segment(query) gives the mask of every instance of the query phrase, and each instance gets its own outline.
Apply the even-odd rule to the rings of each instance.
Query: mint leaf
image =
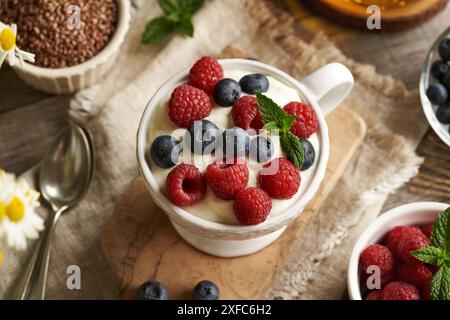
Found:
[[[204,4],[205,1],[203,0],[177,0],[177,3],[180,11],[188,15],[191,15],[198,11]]]
[[[194,33],[194,27],[192,23],[190,16],[189,18],[185,18],[181,20],[179,25],[178,28],[181,33],[188,36],[192,37]]]
[[[278,125],[274,120],[273,122],[269,122],[265,123],[264,128],[265,129],[270,132],[275,130],[279,130]]]
[[[450,213],[450,207],[448,209],[441,213],[435,223],[434,222],[431,238],[432,245],[436,247],[441,248],[448,254],[450,255],[450,217],[449,219]]]
[[[286,153],[290,161],[300,170],[301,170],[304,160],[304,151],[300,139],[289,131],[285,131],[280,133],[280,139],[281,145],[283,149]]]
[[[283,128],[283,119],[288,117],[287,113],[282,109],[272,100],[266,96],[256,91],[256,98],[259,112],[264,123],[274,122],[277,123],[278,128],[281,129]]]
[[[448,300],[450,296],[450,266],[446,264],[441,266],[432,279],[430,283],[430,295],[433,300]]]
[[[294,115],[287,115],[286,117],[281,120],[282,130],[285,131],[290,131],[290,129],[295,122],[296,118],[296,116]]]
[[[170,21],[164,17],[160,17],[152,20],[147,24],[144,32],[141,39],[144,44],[154,43],[158,42],[168,35],[173,31],[175,27],[174,23]]]
[[[168,15],[177,11],[178,11],[178,8],[176,2],[175,4],[173,0],[157,0],[158,4],[162,10],[166,15]]]
[[[439,260],[442,256],[443,252],[444,253],[442,249],[432,246],[428,246],[415,251],[411,252],[411,255],[417,259],[425,263],[436,265],[437,265]]]

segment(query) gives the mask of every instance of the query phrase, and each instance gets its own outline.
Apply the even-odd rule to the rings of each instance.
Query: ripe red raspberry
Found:
[[[246,189],[239,192],[236,196],[234,204],[234,212],[237,219],[242,225],[254,225],[259,224],[265,221],[272,208],[272,202],[269,196],[266,192],[261,189],[254,187],[250,187]]]
[[[283,109],[289,114],[297,116],[296,120],[291,128],[291,132],[299,137],[306,139],[316,132],[318,128],[318,121],[317,116],[313,108],[309,105],[304,103],[296,102],[289,102]]]
[[[284,158],[277,158],[264,165],[262,170],[260,171],[259,180],[262,189],[266,191],[271,197],[278,199],[288,199],[295,195],[300,187],[301,179],[299,170],[288,160]]]
[[[390,250],[394,256],[395,258],[399,258],[399,253],[398,251],[400,242],[404,239],[411,237],[415,237],[417,235],[421,235],[422,233],[420,229],[416,227],[412,226],[398,226],[400,227],[396,227],[389,232],[386,239],[386,245]]]
[[[217,82],[222,79],[224,75],[222,67],[215,59],[208,56],[204,56],[196,62],[190,70],[189,75],[189,84],[192,86],[202,90],[211,95]]]
[[[392,282],[387,285],[383,290],[383,300],[420,300],[420,294],[418,289],[414,286],[410,284],[404,282],[396,281],[397,282]]]
[[[174,204],[181,206],[187,206],[197,202],[203,199],[206,193],[206,182],[200,171],[195,166],[188,164],[181,164],[172,169],[172,170],[167,177],[166,185],[166,189],[168,197]]]
[[[426,225],[420,227],[420,228],[425,235],[430,239],[431,237],[432,232],[433,228],[433,224],[431,223]]]
[[[430,293],[430,283],[427,283],[423,285],[421,292],[421,296],[422,300],[432,300]]]
[[[423,233],[420,234],[413,237],[406,238],[401,240],[398,246],[398,258],[403,261],[413,263],[417,261],[411,254],[412,251],[418,250],[424,247],[432,245],[430,241]]]
[[[178,127],[186,128],[196,120],[200,120],[206,117],[211,113],[212,105],[210,98],[205,92],[189,85],[181,85],[175,89],[172,94],[169,103],[169,117]]]
[[[370,292],[369,293],[366,297],[365,300],[382,300],[383,298],[383,290],[374,290]]]
[[[234,199],[237,193],[243,190],[247,185],[249,178],[249,172],[247,166],[239,163],[233,164],[225,164],[213,163],[208,166],[206,170],[206,179],[209,186],[215,195],[221,199],[230,200]]]
[[[235,125],[240,127],[245,130],[252,128],[256,130],[262,129],[265,126],[261,118],[258,108],[256,98],[252,96],[243,96],[236,102],[232,108],[232,118]]]
[[[401,264],[396,268],[396,277],[398,280],[406,282],[414,285],[420,287],[430,282],[433,276],[432,271],[424,264],[420,262]]]
[[[361,254],[360,257],[360,262],[363,273],[367,274],[367,269],[371,266],[377,266],[380,268],[381,278],[381,282],[383,282],[383,278],[389,277],[393,269],[394,264],[394,260],[392,254],[388,248],[381,245],[376,244],[368,246]]]

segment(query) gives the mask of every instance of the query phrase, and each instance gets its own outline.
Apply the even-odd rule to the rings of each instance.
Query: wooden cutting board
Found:
[[[373,31],[368,29],[366,23],[368,18],[374,12],[367,12],[367,8],[371,5],[378,5],[381,10],[381,31],[393,32],[411,29],[424,23],[446,8],[448,0],[351,0],[302,0],[308,7],[317,12],[338,23],[354,28],[365,31]]]
[[[218,258],[201,252],[185,243],[174,230],[165,214],[153,202],[141,177],[137,178],[129,187],[118,204],[101,237],[101,244],[104,256],[120,282],[120,299],[135,299],[139,285],[151,278],[159,280],[167,286],[171,299],[191,299],[192,289],[198,281],[206,279],[211,280],[220,286],[221,299],[257,299],[263,297],[266,288],[270,285],[272,278],[302,234],[337,181],[365,136],[366,126],[362,119],[356,114],[344,108],[339,108],[327,117],[330,133],[331,146],[330,157],[325,178],[316,196],[298,218],[292,222],[282,236],[268,247],[252,255],[236,258]]]

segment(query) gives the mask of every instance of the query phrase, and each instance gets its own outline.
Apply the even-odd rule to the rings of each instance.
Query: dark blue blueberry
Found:
[[[446,74],[450,71],[450,67],[446,62],[442,61],[438,61],[434,62],[431,68],[431,73],[435,79],[440,80],[442,80]]]
[[[219,81],[215,86],[213,96],[216,103],[221,106],[225,107],[229,107],[233,105],[240,98],[241,92],[241,88],[237,82],[232,79],[226,78]]]
[[[222,136],[223,140],[223,152],[227,159],[231,159],[244,156],[248,154],[249,148],[249,137],[246,131],[239,127],[232,127],[234,128],[227,129],[223,132]]]
[[[442,79],[442,83],[446,86],[447,90],[450,91],[450,70]]]
[[[448,97],[448,91],[444,85],[440,83],[435,83],[431,85],[430,85],[426,92],[428,99],[434,104],[440,105],[445,103],[447,101]]]
[[[175,166],[178,162],[180,156],[181,150],[179,143],[176,139],[172,137],[167,135],[163,135],[155,139],[151,146],[150,153],[152,159],[155,164],[160,167],[166,169]]]
[[[218,287],[212,282],[207,280],[203,280],[196,285],[194,289],[194,293],[193,298],[195,300],[218,300],[220,295],[220,291]]]
[[[264,75],[260,74],[251,74],[244,76],[239,82],[243,92],[253,95],[257,92],[259,92],[263,93],[268,91],[269,87],[269,82],[268,78]]]
[[[217,126],[212,122],[208,120],[197,120],[199,121],[194,121],[192,125],[188,127],[185,136],[185,142],[188,147],[193,153],[201,155],[206,154],[210,154],[214,152],[216,148],[218,143],[220,143],[221,133]]]
[[[304,162],[301,171],[304,171],[310,168],[313,164],[315,160],[315,150],[313,146],[308,140],[301,138],[301,141],[304,152]]]
[[[444,124],[450,124],[450,102],[447,103],[438,107],[436,114],[438,121]]]
[[[251,140],[249,153],[250,157],[258,162],[263,163],[269,161],[273,154],[274,150],[273,144],[271,140],[268,138],[260,136],[257,136]]]
[[[164,285],[163,285],[159,282],[155,280],[150,280],[141,285],[139,289],[138,298],[138,300],[169,300],[168,291]]]
[[[450,39],[443,39],[439,45],[439,53],[442,59],[446,61],[450,61]]]

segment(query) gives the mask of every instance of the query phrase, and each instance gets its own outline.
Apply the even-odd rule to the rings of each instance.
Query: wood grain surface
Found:
[[[205,254],[191,247],[179,237],[166,216],[152,200],[143,180],[139,178],[131,185],[119,203],[101,238],[103,254],[120,282],[121,299],[135,299],[139,285],[151,278],[159,280],[167,286],[172,299],[191,299],[192,289],[198,281],[206,279],[214,281],[221,289],[221,299],[261,299],[273,276],[302,235],[306,227],[318,211],[322,203],[331,191],[362,141],[366,131],[365,123],[359,116],[350,110],[339,108],[327,117],[331,147],[326,175],[317,194],[298,218],[292,222],[282,236],[270,246],[253,255],[237,258],[220,258]]]

